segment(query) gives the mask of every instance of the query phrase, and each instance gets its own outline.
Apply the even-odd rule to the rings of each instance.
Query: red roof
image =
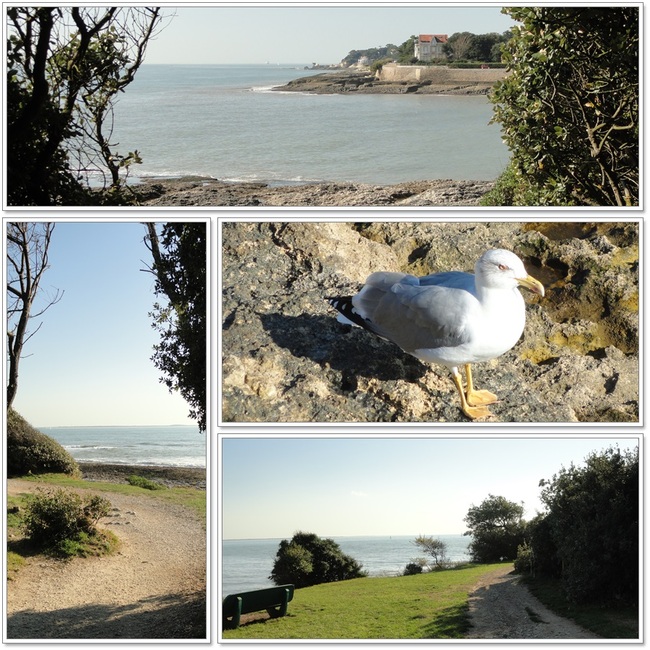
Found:
[[[435,39],[436,42],[442,43],[446,43],[448,38],[447,34],[438,34],[434,35],[428,34],[419,34],[419,42],[426,43],[430,43]]]

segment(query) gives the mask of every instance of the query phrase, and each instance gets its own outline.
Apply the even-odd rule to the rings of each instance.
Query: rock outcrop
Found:
[[[529,272],[546,285],[545,299],[526,294],[528,322],[519,344],[500,359],[474,366],[475,385],[495,392],[502,400],[491,406],[491,422],[639,422],[638,313],[639,223],[500,223],[321,222],[314,218],[301,222],[223,222],[222,229],[222,424],[237,422],[371,423],[376,422],[467,422],[459,408],[457,395],[446,368],[421,362],[366,331],[340,324],[325,297],[355,293],[371,271],[398,270],[421,275],[441,270],[473,270],[474,261],[488,248],[501,247],[515,251],[524,261]]]
[[[264,183],[232,183],[204,177],[185,177],[177,179],[151,181],[132,187],[140,203],[145,206],[212,207],[344,207],[361,206],[365,207],[464,206],[476,206],[482,196],[494,186],[494,181],[464,181],[442,180],[414,181],[388,185],[377,185],[347,182],[329,182],[274,186]]]

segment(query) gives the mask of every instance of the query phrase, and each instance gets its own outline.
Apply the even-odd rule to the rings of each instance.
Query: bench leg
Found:
[[[268,614],[273,618],[281,617],[287,615],[288,605],[289,590],[284,589],[284,593],[283,602],[276,608],[271,608],[267,609]]]
[[[241,617],[242,607],[242,598],[238,597],[237,600],[237,608],[230,619],[227,619],[224,615],[223,622],[223,629],[235,629],[239,627]]]

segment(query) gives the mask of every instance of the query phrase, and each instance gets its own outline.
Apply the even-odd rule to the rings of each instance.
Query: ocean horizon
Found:
[[[206,468],[207,454],[207,434],[200,432],[198,426],[190,425],[175,425],[105,426],[97,426],[47,427],[38,427],[39,431],[60,443],[73,457],[77,462],[131,465],[144,465],[166,467]]]
[[[112,141],[119,143],[118,152],[122,154],[138,149],[144,163],[130,167],[129,180],[134,183],[148,178],[175,178],[187,176],[202,176],[232,182],[263,182],[273,184],[317,182],[356,182],[383,184],[429,179],[494,180],[506,166],[510,156],[497,124],[489,124],[493,110],[486,96],[440,95],[320,95],[272,90],[293,79],[324,72],[306,69],[304,64],[270,65],[144,64],[115,106],[115,120]]]

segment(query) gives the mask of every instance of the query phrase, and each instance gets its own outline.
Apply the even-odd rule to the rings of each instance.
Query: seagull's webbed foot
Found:
[[[489,409],[485,406],[474,406],[467,404],[460,406],[464,414],[469,418],[473,420],[485,418],[492,415]]]
[[[475,406],[492,404],[498,401],[498,397],[493,393],[487,390],[475,390],[473,386],[473,382],[471,368],[470,364],[466,364],[465,367],[467,390],[466,388],[466,397],[467,403],[471,406]]]
[[[452,371],[452,378],[459,394],[462,412],[469,418],[473,420],[484,418],[490,416],[491,412],[485,406],[470,404],[466,398],[462,383],[462,378],[457,369],[453,368]]]
[[[467,393],[467,403],[471,406],[487,405],[492,404],[498,401],[498,397],[493,393],[487,390],[476,390]]]

